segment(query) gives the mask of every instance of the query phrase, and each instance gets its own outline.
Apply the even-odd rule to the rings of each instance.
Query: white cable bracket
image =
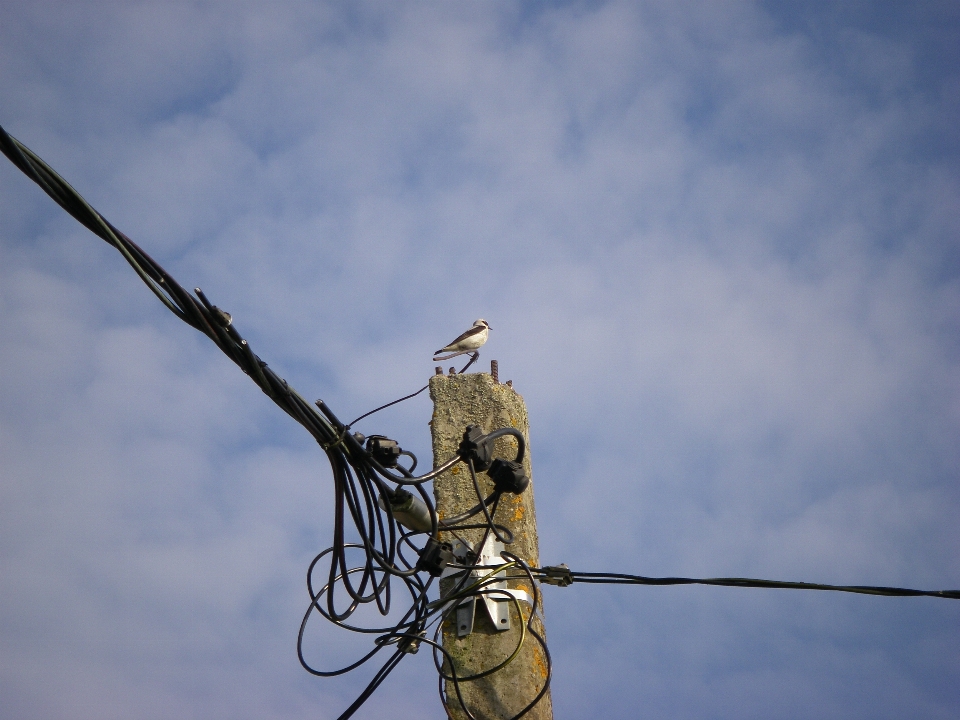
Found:
[[[491,534],[487,538],[476,557],[476,568],[470,570],[469,577],[473,580],[484,580],[483,593],[479,596],[495,629],[500,632],[511,629],[510,606],[514,599],[525,601],[532,606],[531,597],[524,589],[508,588],[504,571],[493,570],[496,566],[505,565],[506,561],[500,555],[504,550],[504,544]],[[457,632],[458,637],[465,637],[473,632],[478,596],[474,595],[458,603],[456,614]],[[462,562],[467,561],[470,548],[457,540],[453,545],[453,554]],[[450,569],[448,576],[464,572]]]

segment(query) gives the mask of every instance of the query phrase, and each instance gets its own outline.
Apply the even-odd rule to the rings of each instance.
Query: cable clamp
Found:
[[[416,566],[418,570],[425,571],[434,577],[440,577],[443,573],[449,563],[454,561],[455,558],[450,543],[442,543],[432,537],[429,537],[418,559]]]
[[[488,474],[493,480],[495,488],[500,491],[520,495],[529,484],[529,479],[521,463],[500,458],[495,458],[491,463]]]
[[[382,435],[373,435],[366,439],[366,450],[383,468],[396,468],[398,459],[403,451],[397,442]]]
[[[464,462],[472,461],[475,471],[482,472],[489,468],[493,459],[493,441],[485,434],[480,426],[474,425],[468,425],[465,430],[458,451],[458,455]]]
[[[541,579],[543,583],[563,587],[570,586],[573,582],[571,571],[565,563],[558,566],[547,566],[542,569],[545,576]]]
[[[426,631],[421,631],[413,635],[406,635],[400,638],[397,644],[399,650],[409,654],[416,654],[420,648],[421,642],[426,638]]]

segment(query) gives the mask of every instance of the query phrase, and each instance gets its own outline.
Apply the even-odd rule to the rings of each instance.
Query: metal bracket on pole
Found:
[[[513,598],[520,599],[532,604],[529,594],[525,590],[508,588],[505,578],[491,582],[491,577],[503,577],[503,571],[494,571],[495,566],[506,564],[500,554],[504,549],[504,545],[491,534],[476,554],[478,568],[471,570],[468,579],[463,584],[467,587],[474,581],[486,578],[483,590],[487,591],[479,596],[495,629],[500,632],[511,629],[511,622],[509,609]],[[473,632],[477,601],[477,595],[464,600],[456,607],[457,637],[465,637]],[[467,546],[456,540],[453,546],[453,553],[461,562],[467,559],[468,553],[473,554]]]

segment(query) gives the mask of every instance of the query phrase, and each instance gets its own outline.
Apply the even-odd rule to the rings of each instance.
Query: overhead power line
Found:
[[[713,578],[653,577],[616,573],[598,573],[571,571],[564,565],[533,568],[534,576],[542,582],[565,587],[574,583],[587,584],[614,584],[660,586],[687,585],[703,585],[748,588],[787,589],[832,591],[892,597],[911,597],[924,596],[951,599],[960,599],[960,590],[920,590],[895,587],[873,586],[835,585],[817,583],[767,580],[735,577]]]

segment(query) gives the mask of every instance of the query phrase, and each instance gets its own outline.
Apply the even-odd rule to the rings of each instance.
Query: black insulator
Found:
[[[493,456],[493,440],[487,438],[482,429],[475,425],[468,425],[464,433],[463,438],[459,446],[458,454],[463,461],[472,460],[474,468],[478,472],[483,471],[490,467]]]
[[[496,458],[491,464],[487,474],[493,480],[495,488],[502,492],[521,494],[529,484],[529,479],[521,463],[500,458]]]
[[[380,435],[373,435],[368,438],[366,442],[366,449],[371,455],[375,461],[385,468],[395,468],[402,451],[398,443],[395,441]]]
[[[447,565],[455,560],[451,545],[448,543],[443,543],[431,537],[428,540],[424,548],[421,552],[417,564],[417,569],[425,571],[435,577],[439,577],[443,572]]]

